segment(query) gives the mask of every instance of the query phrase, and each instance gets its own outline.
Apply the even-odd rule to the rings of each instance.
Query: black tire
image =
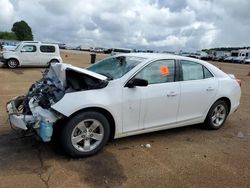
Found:
[[[94,111],[84,111],[74,116],[68,120],[62,129],[60,137],[61,148],[62,147],[66,154],[72,157],[86,157],[95,154],[100,151],[101,151],[108,141],[109,140],[110,132],[110,126],[108,121],[106,117],[102,114],[98,112]],[[92,120],[96,122],[100,123],[100,127],[96,127],[98,128],[92,130],[92,133],[96,133],[93,131],[97,129],[101,132],[101,129],[103,134],[99,134],[99,135],[103,135],[101,140],[97,140],[93,139],[93,137],[91,138],[90,128],[92,124],[89,125],[90,126],[84,130],[88,129],[87,133],[85,133],[78,128],[80,121],[84,127],[88,126],[88,125],[84,124],[89,121],[87,120]],[[90,146],[88,147],[91,147],[91,141],[93,144],[98,143],[94,148],[87,151],[83,151],[85,147],[85,140],[88,139],[89,141]],[[73,143],[72,139],[77,137],[81,136],[80,139],[82,139],[82,140],[77,143],[78,144],[73,144]],[[78,136],[74,137],[74,135],[77,131],[80,132]],[[85,138],[83,139],[81,135],[85,136]],[[102,125],[102,129],[100,128]],[[88,136],[85,135],[88,134]]]
[[[7,66],[12,69],[14,69],[18,67],[19,63],[16,59],[9,59],[7,62]]]
[[[53,59],[50,61],[50,65],[52,63],[59,63],[59,60],[55,59]]]
[[[55,63],[59,63],[59,60],[55,59],[53,59],[48,63],[48,67],[50,67],[51,64]]]
[[[206,119],[204,123],[206,128],[212,130],[216,130],[222,127],[224,124],[227,118],[228,112],[228,106],[226,102],[222,100],[218,100],[220,101],[217,101],[213,104],[208,113]],[[219,114],[221,115],[225,114],[225,117],[220,119],[219,115],[216,115],[215,111],[218,109],[221,109],[219,108],[220,106],[222,110],[224,107],[223,113]],[[216,124],[217,120],[215,118],[216,116],[218,119],[218,124],[217,122]]]

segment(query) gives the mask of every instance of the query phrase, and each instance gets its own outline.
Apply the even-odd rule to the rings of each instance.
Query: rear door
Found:
[[[39,59],[39,64],[41,65],[45,65],[49,63],[52,59],[55,54],[56,48],[55,50],[55,46],[51,45],[42,45],[38,48],[40,48]]]
[[[190,61],[182,60],[181,59],[180,64],[183,79],[180,83],[181,92],[180,103],[179,111],[177,119],[178,122],[192,120],[203,117],[211,105],[218,89],[218,81],[206,67],[198,63]]]

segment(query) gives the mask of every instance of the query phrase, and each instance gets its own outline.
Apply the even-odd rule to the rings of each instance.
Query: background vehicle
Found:
[[[246,64],[250,64],[250,58],[246,59],[245,59],[243,63]]]
[[[228,56],[230,57],[226,57],[224,60],[225,62],[234,63],[236,61],[237,61],[238,56]]]
[[[61,60],[59,48],[57,44],[50,44],[38,42],[30,41],[25,41],[23,42],[22,42],[16,47],[14,51],[4,51],[2,55],[4,64],[8,66],[10,68],[16,68],[20,66],[47,66],[51,63],[60,62],[62,62],[62,58]]]
[[[224,58],[224,62],[231,62],[233,59],[233,57],[231,56]]]
[[[239,56],[232,61],[235,63],[244,63],[244,60],[247,58],[244,56]]]
[[[211,64],[197,59],[167,54],[156,54],[132,53],[109,57],[85,69],[78,68],[67,64],[54,64],[44,73],[43,78],[31,86],[27,95],[18,97],[7,103],[7,108],[11,124],[26,131],[35,130],[44,142],[49,142],[53,133],[60,133],[59,139],[63,148],[67,154],[76,157],[88,156],[94,154],[102,149],[109,139],[117,138],[195,124],[202,123],[208,128],[215,130],[221,128],[225,122],[228,115],[234,112],[239,106],[241,93],[240,82],[232,75],[227,74]]]
[[[112,57],[113,55],[117,55],[123,53],[130,53],[133,51],[131,49],[121,48],[113,48],[112,47],[111,52]]]
[[[17,45],[3,45],[2,49],[3,47],[3,51],[14,51],[16,49]]]

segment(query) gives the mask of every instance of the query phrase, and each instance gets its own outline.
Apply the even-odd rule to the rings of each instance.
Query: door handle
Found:
[[[210,87],[209,87],[205,90],[208,91],[214,91],[214,88]]]
[[[173,97],[177,96],[177,93],[175,92],[171,92],[167,93],[168,98],[169,97]]]

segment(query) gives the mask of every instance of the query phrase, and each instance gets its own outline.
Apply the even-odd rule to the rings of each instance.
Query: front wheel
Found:
[[[228,112],[228,107],[226,102],[221,100],[220,100],[216,102],[215,102],[210,109],[206,118],[205,122],[205,126],[209,129],[216,130],[222,127],[225,122],[227,118]]]
[[[19,63],[18,62],[16,59],[9,59],[7,62],[7,66],[12,69],[17,68]]]
[[[87,112],[82,112],[72,117],[65,125],[62,130],[61,135],[60,141],[62,146],[66,153],[72,157],[84,157],[92,155],[98,152],[104,147],[107,142],[109,138],[110,132],[110,128],[109,123],[106,117],[99,112],[91,111],[85,111]]]

